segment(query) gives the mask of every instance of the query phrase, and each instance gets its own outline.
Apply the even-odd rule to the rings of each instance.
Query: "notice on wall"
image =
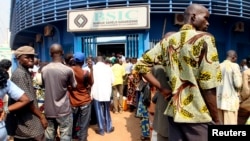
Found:
[[[11,60],[12,54],[11,48],[10,48],[8,44],[0,44],[0,60],[4,59],[8,59]]]
[[[0,44],[0,62],[3,58],[4,59],[12,60],[12,52],[10,47],[9,44]],[[12,71],[11,67],[8,72],[9,72],[9,75],[11,75],[11,69]],[[13,67],[13,64],[12,65]]]
[[[97,9],[75,10],[71,10],[67,11],[67,28],[68,32],[87,31],[106,30],[110,30],[131,29],[146,29],[150,28],[150,18],[149,7],[147,6],[139,6],[135,7],[120,7],[101,9]]]

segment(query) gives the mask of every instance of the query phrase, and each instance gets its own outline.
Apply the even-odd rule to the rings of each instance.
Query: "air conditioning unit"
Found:
[[[234,31],[237,32],[244,32],[244,22],[237,22],[235,25]]]
[[[44,36],[53,36],[53,26],[52,25],[48,25],[44,27]]]
[[[183,25],[184,23],[184,14],[176,13],[174,19],[174,24],[177,25]]]
[[[36,34],[35,42],[37,43],[41,43],[43,40],[42,34]]]

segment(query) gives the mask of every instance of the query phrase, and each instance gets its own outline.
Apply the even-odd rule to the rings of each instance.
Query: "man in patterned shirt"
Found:
[[[11,80],[26,93],[30,100],[30,103],[26,106],[16,111],[15,111],[17,123],[17,127],[14,134],[14,140],[30,140],[45,141],[45,128],[46,130],[48,124],[46,119],[38,108],[38,105],[34,88],[33,87],[32,81],[31,74],[28,69],[33,68],[34,62],[34,58],[35,52],[33,47],[27,46],[21,46],[15,51],[15,55],[18,60],[19,65],[18,66],[18,67],[12,74]],[[15,102],[12,100],[10,100],[10,103]]]
[[[197,4],[192,4],[187,7],[184,13],[185,19],[185,23],[179,31],[169,36],[168,38],[161,41],[160,46],[156,46],[144,55],[141,60],[139,60],[135,67],[135,70],[143,74],[144,79],[145,78],[157,88],[158,88],[165,97],[170,97],[171,98],[164,114],[168,114],[169,126],[169,141],[207,141],[208,137],[207,129],[209,124],[214,123],[219,123],[218,114],[216,107],[216,87],[221,84],[221,73],[218,58],[217,50],[215,44],[215,40],[213,36],[205,31],[208,29],[208,24],[209,12],[204,6]],[[171,85],[171,90],[163,88],[161,85],[150,72],[150,66],[157,60],[165,63],[166,71],[168,77]]]

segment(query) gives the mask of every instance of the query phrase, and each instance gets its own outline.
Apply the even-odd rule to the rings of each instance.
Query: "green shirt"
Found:
[[[215,39],[210,33],[196,31],[191,25],[184,25],[179,32],[174,33],[166,39],[164,39],[160,42],[153,48],[145,54],[143,56],[141,60],[139,60],[134,69],[140,73],[146,73],[150,71],[150,66],[154,63],[160,61],[165,65],[167,74],[169,78],[173,95],[164,113],[174,118],[174,122],[197,123],[211,122],[212,119],[206,105],[200,92],[200,89],[208,89],[215,88],[221,84],[222,77],[218,59],[218,55],[217,50],[215,44]]]

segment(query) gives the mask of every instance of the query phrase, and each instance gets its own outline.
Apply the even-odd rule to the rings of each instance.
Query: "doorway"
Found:
[[[118,43],[114,44],[98,44],[97,47],[97,52],[98,56],[100,55],[105,56],[109,56],[109,57],[113,54],[111,53],[119,54],[117,53],[122,53],[124,56],[125,52],[125,44],[121,43]]]

